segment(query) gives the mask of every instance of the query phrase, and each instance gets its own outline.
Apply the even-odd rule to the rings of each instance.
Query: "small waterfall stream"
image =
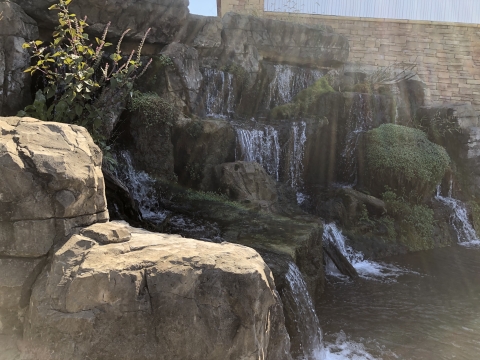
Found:
[[[295,346],[292,350],[292,354],[295,360],[324,360],[326,355],[322,340],[322,333],[318,319],[311,299],[307,289],[306,284],[299,269],[293,262],[289,262],[286,277],[286,285],[282,292],[283,305],[287,309],[286,316],[291,315],[290,323],[294,325],[294,329],[290,328],[289,332],[292,342]]]
[[[205,102],[205,110],[207,116],[217,118],[224,118],[229,117],[235,112],[234,76],[230,73],[214,69],[205,68],[203,72],[204,74],[204,82],[206,91]]]
[[[239,146],[240,153],[236,155],[236,160],[239,160],[251,162],[256,162],[262,165],[266,169],[267,173],[279,181],[280,161],[280,149],[278,132],[271,126],[265,126],[263,130],[259,130],[255,129],[251,130],[241,129],[237,128],[237,142]]]
[[[302,193],[304,184],[303,181],[304,164],[303,163],[305,151],[305,145],[307,140],[306,131],[306,122],[296,122],[292,124],[290,138],[290,147],[288,156],[289,164],[289,183],[297,192],[297,203],[302,204],[305,200],[305,195]]]
[[[344,146],[344,149],[341,155],[341,172],[342,182],[350,186],[355,186],[357,182],[357,170],[358,165],[357,160],[357,151],[361,135],[362,134],[370,130],[373,126],[373,117],[366,94],[359,93],[354,95],[353,103],[351,107],[347,124],[347,133]]]
[[[346,238],[335,223],[324,224],[323,242],[332,242],[342,253],[357,271],[360,277],[368,279],[390,278],[397,277],[406,271],[393,265],[379,262],[375,262],[370,260],[366,260],[363,253],[355,250],[346,243]],[[342,277],[331,260],[327,258],[326,271],[331,275]]]
[[[453,198],[453,181],[450,181],[450,185],[447,197],[441,196],[441,186],[437,185],[437,192],[435,198],[439,201],[448,206],[451,210],[451,223],[457,235],[459,244],[465,246],[473,246],[480,245],[480,240],[477,235],[475,230],[469,220],[466,205],[458,199]]]
[[[274,65],[274,76],[269,86],[269,91],[267,103],[268,107],[271,108],[291,102],[296,95],[301,91],[310,86],[316,81],[325,75],[322,71],[302,68],[293,66],[276,64],[278,65]]]

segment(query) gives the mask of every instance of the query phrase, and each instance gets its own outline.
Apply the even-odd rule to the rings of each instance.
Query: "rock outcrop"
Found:
[[[120,223],[94,225],[71,237],[66,244],[56,251],[49,266],[35,284],[27,317],[24,342],[28,353],[33,357],[46,354],[52,359],[114,358],[119,359],[257,359],[262,358],[274,360],[290,359],[288,336],[285,329],[283,314],[279,310],[280,302],[270,270],[259,255],[252,249],[227,243],[215,244],[182,238],[174,235],[156,234],[128,227]],[[111,236],[116,232],[122,236]]]
[[[4,116],[9,115],[13,115],[25,106],[31,103],[30,88],[30,75],[22,71],[30,65],[30,57],[28,51],[22,48],[24,42],[34,40],[38,38],[38,28],[36,22],[25,13],[20,6],[11,2],[0,2],[0,11],[3,15],[3,19],[0,22],[0,115]]]
[[[80,227],[108,220],[106,206],[103,176],[101,170],[102,154],[85,129],[77,126],[54,123],[46,123],[30,118],[7,117],[0,119],[0,265],[1,273],[7,275],[0,277],[0,332],[8,333],[14,329],[21,330],[22,310],[28,305],[31,286],[44,266],[47,254],[54,245],[63,241]]]
[[[302,24],[242,15],[234,13],[228,13],[221,19],[209,17],[190,16],[184,28],[178,35],[178,40],[195,47],[204,58],[217,57],[224,61],[229,60],[243,67],[249,72],[258,72],[260,60],[267,60],[295,65],[318,66],[333,65],[345,62],[349,54],[349,47],[347,38],[334,32],[331,27],[315,27]]]
[[[111,20],[110,35],[118,38],[126,29],[131,29],[128,38],[138,40],[142,38],[148,28],[152,28],[147,41],[163,44],[171,42],[186,20],[189,12],[188,7],[188,0],[144,0],[140,1],[132,0],[110,0],[106,2],[98,0],[73,0],[70,6],[71,11],[81,18],[87,16],[90,30],[98,34],[102,33],[107,23]],[[59,2],[56,0],[13,0],[24,9],[26,13],[36,20],[40,26],[52,30],[58,22],[56,11],[48,11],[49,6]]]
[[[270,177],[262,166],[255,162],[250,162],[236,161],[238,162],[221,164],[216,167],[217,179],[221,190],[231,198],[242,203],[253,204],[258,206],[262,209],[268,211],[272,211],[278,199],[276,187],[276,182]]]

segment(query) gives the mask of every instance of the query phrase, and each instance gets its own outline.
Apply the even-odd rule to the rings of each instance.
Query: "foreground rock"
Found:
[[[83,359],[87,358],[144,359],[289,359],[289,342],[278,297],[270,270],[259,255],[253,250],[239,245],[207,243],[171,235],[156,234],[128,227],[120,223],[99,224],[83,230],[81,235],[75,235],[54,254],[51,265],[43,273],[35,284],[27,317],[24,342],[28,353],[33,359],[43,355],[53,359]],[[118,244],[119,236],[110,236],[116,232],[123,239],[128,241]],[[103,246],[93,239],[102,239]]]
[[[0,115],[12,115],[31,102],[30,93],[30,75],[23,72],[24,69],[30,65],[30,57],[28,51],[22,48],[23,42],[34,40],[38,38],[38,28],[36,22],[26,14],[17,4],[9,2],[0,2],[0,12],[4,18],[0,22]]]
[[[55,244],[63,241],[80,227],[109,219],[106,206],[103,176],[101,171],[102,155],[100,150],[93,142],[87,131],[81,127],[63,124],[42,122],[31,118],[6,117],[0,119],[0,274],[0,334],[21,331],[24,308],[28,306],[31,287],[46,262],[46,255]]]
[[[106,24],[111,20],[110,35],[120,36],[127,28],[131,29],[128,38],[141,39],[148,27],[152,29],[148,41],[165,44],[170,42],[186,20],[188,15],[188,0],[115,0],[106,2],[98,0],[76,0],[71,3],[71,12],[77,14],[79,18],[87,16],[90,29],[98,33],[103,32]],[[43,27],[51,30],[58,24],[57,13],[47,9],[52,5],[59,2],[55,0],[13,0],[18,4]]]

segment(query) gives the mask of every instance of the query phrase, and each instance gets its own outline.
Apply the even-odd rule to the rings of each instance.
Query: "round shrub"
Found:
[[[386,185],[393,189],[397,194],[422,197],[430,194],[441,180],[450,164],[450,158],[444,148],[428,140],[425,133],[417,129],[391,124],[384,124],[379,127],[368,132],[365,139],[366,163],[370,189],[376,193],[382,192]]]

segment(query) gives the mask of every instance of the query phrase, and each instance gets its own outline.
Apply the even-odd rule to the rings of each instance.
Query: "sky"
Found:
[[[209,16],[217,16],[217,9],[216,0],[189,0],[190,3],[189,8],[191,13],[194,14]]]

